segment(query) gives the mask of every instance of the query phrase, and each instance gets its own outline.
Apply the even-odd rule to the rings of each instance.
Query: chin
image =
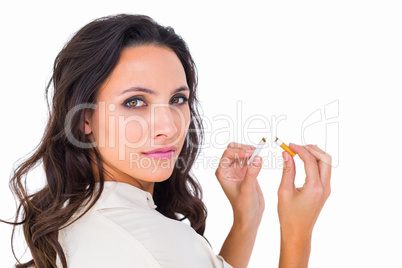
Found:
[[[166,180],[171,176],[173,172],[173,168],[169,167],[167,168],[163,168],[159,166],[154,166],[156,167],[147,169],[144,179],[145,181],[145,176],[147,181],[157,182],[161,182]]]

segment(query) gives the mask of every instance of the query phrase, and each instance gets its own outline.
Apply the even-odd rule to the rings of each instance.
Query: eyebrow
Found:
[[[128,92],[142,92],[147,93],[153,95],[159,95],[156,92],[150,89],[145,88],[141,87],[134,87],[127,89],[118,94],[118,95],[122,95]],[[174,94],[178,92],[185,91],[189,91],[189,88],[187,86],[183,86],[171,92],[171,94]]]

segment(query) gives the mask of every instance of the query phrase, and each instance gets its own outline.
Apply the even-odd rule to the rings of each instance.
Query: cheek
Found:
[[[130,158],[129,154],[137,152],[139,148],[143,147],[147,140],[146,138],[147,136],[148,124],[146,120],[142,117],[134,115],[130,116],[115,115],[113,116],[109,116],[106,131],[108,137],[106,137],[107,143],[107,147],[105,152],[107,155],[107,157],[113,157],[122,161],[126,161]]]
[[[137,148],[142,146],[142,145],[147,142],[143,140],[146,138],[146,135],[148,127],[148,123],[143,119],[136,119],[132,118],[131,120],[127,120],[124,122],[120,122],[119,127],[119,131],[120,135],[119,138],[120,142],[123,141],[126,143],[130,143],[134,145],[137,144]]]
[[[190,111],[188,107],[184,108],[186,109],[182,109],[173,113],[173,117],[174,119],[175,125],[178,131],[179,139],[184,139],[187,134],[190,122],[190,117],[191,119],[190,112]]]
[[[148,122],[143,117],[134,115],[128,116],[122,116],[121,114],[111,113],[106,113],[101,117],[97,114],[94,116],[93,129],[94,136],[100,147],[106,147],[109,151],[124,146],[129,146],[132,148],[138,148],[142,146],[144,142],[142,137],[146,137],[148,126]]]

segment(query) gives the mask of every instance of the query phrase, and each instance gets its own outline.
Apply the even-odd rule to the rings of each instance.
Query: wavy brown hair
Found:
[[[14,225],[11,241],[13,241],[16,226],[22,225],[25,238],[33,259],[26,263],[21,263],[15,255],[17,262],[16,267],[56,267],[56,256],[60,258],[63,268],[67,268],[67,261],[57,237],[59,230],[67,224],[74,213],[86,202],[91,202],[89,208],[93,206],[102,193],[104,182],[104,172],[101,155],[95,146],[76,146],[70,142],[72,136],[77,141],[85,145],[91,144],[84,132],[84,115],[86,111],[93,113],[92,109],[81,109],[69,120],[70,128],[66,131],[66,119],[69,112],[78,105],[96,103],[97,95],[100,87],[115,67],[123,48],[150,44],[170,48],[177,56],[183,65],[190,92],[189,104],[191,116],[190,126],[182,149],[171,176],[166,180],[155,184],[153,197],[157,206],[157,210],[167,217],[177,220],[188,219],[196,232],[203,236],[207,212],[202,200],[202,190],[196,179],[189,173],[198,154],[203,138],[202,123],[197,109],[198,103],[196,96],[197,80],[196,68],[186,43],[171,27],[160,26],[148,16],[121,14],[94,20],[78,31],[67,43],[55,59],[52,76],[45,90],[47,100],[52,98],[52,104],[48,103],[49,119],[42,140],[30,157],[15,168],[10,181],[10,187],[19,201],[15,221],[11,222],[2,221]],[[31,194],[26,186],[26,174],[39,164],[43,164],[47,182],[43,189]],[[95,177],[91,161],[95,162],[99,177]],[[49,90],[53,85],[54,95],[49,99]],[[100,190],[96,190],[96,182],[99,182]]]

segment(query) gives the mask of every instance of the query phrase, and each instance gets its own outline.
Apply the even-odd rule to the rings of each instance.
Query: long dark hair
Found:
[[[12,241],[17,224],[23,226],[24,235],[33,259],[26,263],[18,263],[15,267],[28,267],[32,265],[39,267],[56,267],[56,255],[60,258],[63,268],[67,267],[66,259],[58,239],[58,232],[69,220],[82,204],[91,200],[89,208],[97,201],[102,192],[104,183],[104,170],[102,166],[102,158],[95,146],[75,146],[70,141],[69,134],[83,144],[91,144],[83,131],[85,122],[84,115],[86,111],[93,112],[93,109],[80,109],[70,121],[69,133],[66,133],[65,122],[69,111],[78,105],[96,103],[97,95],[100,87],[115,67],[123,48],[150,44],[169,48],[178,56],[184,68],[190,92],[189,104],[191,116],[190,126],[179,158],[169,179],[155,184],[153,196],[159,212],[172,219],[180,220],[187,218],[196,232],[203,236],[207,212],[202,200],[202,190],[196,179],[189,172],[199,152],[199,148],[203,140],[202,123],[197,108],[198,102],[196,97],[197,77],[196,68],[186,43],[171,27],[163,27],[147,16],[121,14],[94,20],[78,31],[64,47],[55,59],[52,78],[46,88],[46,98],[49,99],[49,90],[53,85],[54,91],[51,104],[48,103],[49,118],[43,138],[37,148],[29,158],[16,167],[10,181],[10,187],[20,201],[14,222],[6,222],[14,225]],[[44,188],[31,194],[26,187],[26,174],[42,162],[47,182]],[[91,161],[95,162],[99,178],[95,177]],[[96,182],[99,182],[100,190],[96,190]]]

